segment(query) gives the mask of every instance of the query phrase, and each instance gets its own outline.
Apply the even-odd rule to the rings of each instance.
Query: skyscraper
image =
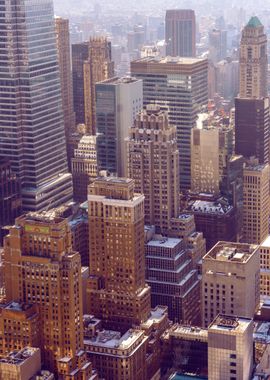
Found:
[[[92,38],[89,42],[89,50],[88,59],[84,63],[83,71],[84,75],[84,96],[85,118],[85,122],[88,133],[95,134],[96,132],[96,98],[95,87],[96,83],[113,77],[114,75],[114,64],[111,58],[111,43],[105,38]]]
[[[202,264],[202,321],[204,326],[207,327],[219,313],[236,316],[240,315],[243,317],[252,319],[259,306],[260,296],[260,266],[259,247],[255,245],[220,241],[203,257]]]
[[[134,193],[134,181],[126,178],[105,177],[96,180],[89,188],[88,196],[90,256],[90,274],[88,290],[89,302],[89,312],[102,320],[106,328],[124,332],[133,325],[138,326],[147,319],[150,313],[150,289],[145,282],[144,233],[144,195]]]
[[[84,357],[83,347],[81,260],[79,253],[72,250],[71,241],[71,233],[67,220],[59,217],[53,212],[44,212],[42,213],[31,213],[17,218],[16,225],[11,228],[9,234],[5,239],[4,254],[3,258],[6,295],[7,302],[15,300],[19,302],[37,305],[40,315],[40,335],[42,356],[47,368],[62,376],[61,379],[68,379],[73,370],[91,371]],[[83,370],[84,363],[86,366]]]
[[[22,182],[22,201],[24,210],[39,210],[59,204],[72,198],[72,192],[71,175],[67,173],[67,160],[58,62],[56,45],[55,30],[52,0],[45,0],[41,2],[37,0],[24,0],[19,8],[18,4],[8,0],[2,8],[0,20],[1,47],[0,52],[0,154],[11,159],[12,168]]]
[[[259,19],[255,16],[250,19],[248,23],[244,28],[242,32],[242,36],[240,46],[240,89],[239,94],[240,98],[262,98],[267,96],[267,69],[268,65],[267,50],[267,38],[264,32],[264,28]]]
[[[84,87],[84,61],[88,60],[89,52],[89,43],[87,42],[72,44],[72,69],[73,91],[73,98],[74,108],[76,120],[76,124],[85,124],[85,110]]]
[[[129,133],[129,129],[132,125],[137,113],[142,109],[143,103],[143,96],[142,81],[135,78],[127,77],[120,78],[115,77],[96,84],[96,118],[97,144],[98,165],[100,170],[106,170],[115,175],[122,176],[126,176],[126,153],[125,138],[127,138]]]
[[[79,142],[77,147],[74,152],[74,158],[72,158],[72,176],[73,180],[74,200],[77,202],[83,202],[87,200],[88,189],[88,185],[96,179],[98,175],[97,161],[96,140],[96,136],[88,135],[83,135]]]
[[[196,26],[195,13],[193,10],[183,9],[178,9],[174,10],[166,10],[165,29],[165,40],[167,45],[166,48],[166,55],[172,56],[189,57],[196,57]]]
[[[135,182],[135,192],[144,194],[145,198],[145,224],[155,226],[157,232],[167,235],[171,229],[171,219],[178,216],[180,211],[179,206],[179,154],[177,146],[176,131],[176,127],[169,125],[167,114],[159,109],[161,107],[154,105],[148,105],[146,109],[142,111],[137,115],[133,126],[130,130],[127,142],[127,163],[128,177],[133,178]]]
[[[216,63],[226,58],[227,54],[227,32],[228,31],[215,29],[210,31],[208,35],[209,39],[209,59],[214,63]]]
[[[269,229],[269,213],[270,199],[269,190],[270,168],[268,164],[264,165],[259,165],[257,160],[247,162],[244,166],[243,181],[243,241],[247,243],[260,244],[265,240],[268,235]]]
[[[61,88],[64,118],[64,122],[66,138],[66,142],[68,142],[68,138],[71,133],[75,131],[75,116],[73,102],[73,88],[72,84],[71,61],[70,43],[69,32],[69,20],[60,17],[56,17],[55,19],[56,37],[58,56]]]
[[[208,63],[206,59],[185,58],[173,58],[169,57],[163,58],[154,58],[148,57],[131,62],[131,74],[139,79],[143,79],[143,91],[144,107],[148,104],[158,104],[162,110],[168,111],[169,125],[175,125],[177,130],[177,141],[179,152],[179,160],[180,190],[186,190],[190,189],[191,177],[191,130],[196,124],[197,116],[200,110],[201,106],[206,105],[208,100],[208,88],[207,83],[208,67]]]

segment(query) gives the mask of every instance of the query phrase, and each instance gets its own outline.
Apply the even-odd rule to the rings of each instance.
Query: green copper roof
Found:
[[[252,16],[254,17],[251,17],[247,25],[247,27],[251,27],[254,28],[258,27],[263,25],[262,24],[257,16]]]

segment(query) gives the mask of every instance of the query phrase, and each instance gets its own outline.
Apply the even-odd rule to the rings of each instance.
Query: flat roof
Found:
[[[165,57],[153,57],[149,56],[151,57],[146,57],[142,58],[132,61],[132,63],[135,62],[140,62],[155,63],[168,64],[183,65],[187,65],[194,64],[206,61],[208,60],[204,58],[183,57],[178,56],[176,57],[167,56]]]
[[[125,334],[121,336],[121,332],[109,330],[104,330],[98,333],[95,337],[88,339],[84,339],[84,343],[90,345],[108,348],[112,348],[122,350],[124,350],[129,348],[145,333],[141,330],[129,329]]]
[[[151,240],[147,243],[148,246],[155,247],[173,248],[175,248],[181,241],[181,239],[164,237],[159,239],[158,238]]]
[[[226,262],[233,262],[244,263],[248,261],[255,251],[258,246],[252,244],[244,243],[238,243],[219,241],[204,257],[203,259],[212,259],[217,261]]]
[[[270,235],[268,235],[266,239],[260,244],[260,247],[265,248],[270,248]]]
[[[210,325],[207,332],[211,332],[211,330],[230,331],[240,332],[244,332],[253,321],[252,319],[247,318],[243,318],[231,316],[223,315],[218,315]]]

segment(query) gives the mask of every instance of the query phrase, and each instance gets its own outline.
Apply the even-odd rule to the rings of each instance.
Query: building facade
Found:
[[[148,105],[146,109],[140,112],[136,117],[134,124],[129,131],[129,137],[126,142],[127,146],[127,168],[128,176],[134,179],[136,192],[144,194],[145,198],[145,225],[155,225],[156,232],[167,235],[171,229],[171,218],[179,216],[179,154],[177,146],[176,127],[169,125],[167,114],[160,110],[160,106]]]
[[[243,241],[247,243],[256,244],[262,243],[268,235],[269,231],[269,206],[270,202],[269,185],[269,180],[270,170],[269,165],[259,165],[257,160],[248,162],[244,167],[243,180]]]
[[[134,193],[134,181],[127,178],[105,177],[96,180],[89,188],[88,201],[89,223],[89,262],[90,274],[88,286],[89,308],[89,313],[102,320],[105,328],[113,329],[117,331],[124,332],[134,325],[137,326],[148,318],[150,311],[150,289],[145,280],[144,231],[144,195]]]
[[[202,303],[202,324],[206,327],[214,320],[219,313],[228,315],[241,316],[252,319],[259,305],[260,293],[260,265],[259,246],[242,243],[223,242],[219,242],[203,257],[202,264],[202,291],[201,295]]]
[[[59,17],[55,17],[55,22],[56,38],[58,57],[61,87],[63,110],[64,124],[65,128],[66,142],[68,142],[68,138],[71,133],[75,131],[75,116],[73,102],[73,89],[72,82],[71,59],[70,43],[69,28],[69,20]]]
[[[83,202],[87,200],[88,189],[88,185],[96,179],[98,175],[97,156],[97,151],[96,136],[88,135],[83,135],[78,144],[78,147],[74,151],[74,157],[71,161],[72,165],[73,191],[74,197],[74,201],[79,202]]]
[[[23,0],[22,11],[18,10],[17,5],[9,1],[0,18],[0,32],[3,36],[0,60],[0,102],[1,106],[0,117],[0,154],[10,159],[12,169],[21,181],[22,189],[22,202],[24,210],[38,211],[71,199],[72,193],[71,175],[68,174],[61,92],[54,23],[53,4],[51,0],[42,1]],[[37,35],[29,48],[31,33]],[[44,22],[48,27],[43,28]],[[31,11],[35,6],[35,13]]]
[[[115,175],[122,176],[127,176],[125,161],[126,163],[126,149],[125,140],[129,134],[129,130],[133,124],[137,113],[141,111],[143,104],[143,98],[142,81],[129,77],[119,78],[115,77],[96,84],[96,117],[97,143],[98,165],[100,170],[106,170]]]
[[[95,87],[96,83],[113,77],[114,75],[114,64],[111,58],[111,43],[104,38],[91,38],[89,42],[89,51],[87,60],[83,63],[84,87],[84,100],[85,122],[86,128],[88,133],[92,134],[96,134],[96,98]]]
[[[196,57],[196,23],[195,14],[193,10],[185,9],[176,9],[174,10],[166,10],[165,27],[166,55],[174,57],[178,56],[181,57]]]
[[[175,57],[157,58],[148,57],[131,62],[131,74],[139,79],[143,79],[143,92],[144,106],[151,104],[159,105],[163,111],[168,111],[169,125],[175,125],[177,130],[177,140],[179,152],[179,160],[180,190],[186,190],[190,189],[191,181],[191,130],[196,124],[197,116],[200,111],[201,106],[206,105],[208,100],[208,87],[207,83],[208,73],[208,63],[206,59],[185,58]]]

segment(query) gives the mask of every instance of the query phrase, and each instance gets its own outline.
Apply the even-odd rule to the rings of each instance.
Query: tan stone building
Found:
[[[83,349],[82,320],[82,306],[81,261],[79,253],[73,251],[71,243],[71,233],[67,220],[56,216],[48,211],[40,213],[32,213],[19,217],[5,240],[3,260],[4,264],[4,273],[6,292],[6,297],[8,302],[14,301],[35,304],[39,307],[41,327],[39,331],[41,342],[40,346],[42,353],[43,360],[46,364],[47,368],[56,373],[61,374],[63,379],[76,369],[80,373],[91,373],[91,365],[87,362]]]
[[[248,318],[227,316],[228,315],[218,315],[208,328],[208,380],[248,380],[252,378],[253,362],[253,320]]]
[[[97,159],[96,140],[96,136],[87,135],[83,135],[79,142],[77,147],[74,152],[74,158],[72,158],[72,166],[73,188],[74,200],[78,202],[83,202],[87,200],[88,185],[96,179],[98,175]]]
[[[37,305],[18,303],[13,301],[9,303],[0,305],[0,357],[4,357],[14,350],[20,350],[27,346],[34,347],[40,347],[40,317]]]
[[[246,318],[252,318],[259,305],[260,291],[260,267],[259,246],[242,243],[223,242],[219,242],[203,257],[202,266],[202,291],[201,295],[202,307],[202,324],[206,327],[210,324],[219,313],[230,315],[240,315]]]
[[[260,244],[260,294],[264,296],[269,296],[270,292],[270,236],[268,235],[266,239]]]
[[[90,266],[90,276],[88,285],[89,303],[89,313],[102,320],[106,328],[124,332],[133,325],[139,325],[148,318],[150,311],[150,288],[145,282],[144,233],[144,195],[134,193],[134,180],[124,178],[104,177],[96,180],[89,188],[88,203],[89,218]]]
[[[60,17],[56,17],[55,20],[56,38],[58,57],[62,97],[63,111],[66,140],[67,141],[70,134],[75,131],[75,116],[73,102],[73,89],[71,67],[70,37],[69,34],[69,20]]]
[[[240,89],[239,94],[240,98],[262,98],[267,96],[267,68],[268,64],[267,53],[267,38],[264,32],[264,28],[259,19],[255,16],[250,19],[247,25],[243,28],[240,46]]]
[[[155,225],[157,233],[168,234],[171,228],[171,219],[179,215],[179,155],[176,136],[176,127],[169,125],[167,114],[159,109],[161,107],[154,105],[148,105],[147,108],[138,114],[132,128],[130,128],[129,138],[127,140],[127,168],[128,176],[134,179],[135,183],[135,191],[145,195],[145,225]]]
[[[88,59],[84,63],[83,69],[84,83],[84,94],[85,116],[85,123],[87,128],[87,132],[91,134],[95,134],[96,130],[96,112],[95,85],[96,83],[113,77],[114,75],[114,64],[111,59],[111,43],[105,38],[92,38],[89,42],[89,52]]]
[[[247,162],[244,167],[243,182],[243,241],[247,243],[258,244],[262,243],[268,235],[269,221],[269,207],[270,203],[269,182],[270,168],[268,164],[258,164],[257,160]]]

